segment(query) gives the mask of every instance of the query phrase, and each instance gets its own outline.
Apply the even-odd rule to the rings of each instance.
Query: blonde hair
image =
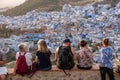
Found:
[[[38,51],[40,51],[44,53],[50,52],[49,51],[47,44],[45,40],[41,39],[42,40],[39,40],[37,44],[38,44]]]
[[[24,51],[22,50],[27,50],[27,44],[23,43],[20,43],[18,46],[20,52]]]

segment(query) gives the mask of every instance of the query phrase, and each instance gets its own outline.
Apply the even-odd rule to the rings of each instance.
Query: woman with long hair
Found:
[[[50,59],[51,51],[49,49],[47,44],[45,40],[42,39],[38,41],[38,50],[36,54],[36,57],[35,62],[37,62],[37,70],[41,70],[46,71],[51,69],[51,63]]]
[[[102,43],[103,47],[101,49],[101,56],[100,69],[101,76],[101,80],[106,80],[106,74],[108,74],[110,80],[116,80],[114,79],[113,66],[112,60],[113,56],[113,52],[112,49],[109,44],[109,39],[105,38],[107,39],[103,39]]]

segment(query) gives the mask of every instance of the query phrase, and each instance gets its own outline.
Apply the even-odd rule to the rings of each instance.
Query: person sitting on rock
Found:
[[[83,40],[81,41],[80,42],[81,50],[79,52],[78,57],[77,55],[78,63],[77,68],[81,69],[85,69],[88,70],[92,68],[92,61],[93,63],[92,58],[92,52],[88,47],[88,42],[84,40]]]
[[[23,75],[25,74],[29,74],[27,75],[31,74],[32,58],[32,57],[31,53],[27,52],[27,44],[23,43],[20,43],[18,46],[19,50],[16,54],[16,62],[14,70],[14,75],[15,73]]]
[[[36,68],[37,66],[37,70],[47,71],[51,69],[52,68],[51,59],[50,61],[51,51],[49,49],[47,44],[45,40],[41,39],[42,40],[39,40],[37,44],[38,44],[38,50],[36,54],[36,58],[35,61],[37,64]]]

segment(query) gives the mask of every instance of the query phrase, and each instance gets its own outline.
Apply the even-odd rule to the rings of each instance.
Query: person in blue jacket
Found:
[[[113,52],[112,49],[109,44],[109,39],[107,38],[105,39],[103,39],[102,44],[103,45],[101,49],[101,57],[100,66],[101,80],[106,80],[106,74],[108,74],[110,80],[116,80],[114,79],[113,66],[112,60],[113,56]]]

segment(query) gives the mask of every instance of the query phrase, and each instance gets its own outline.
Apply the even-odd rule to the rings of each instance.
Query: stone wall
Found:
[[[66,76],[62,70],[58,70],[44,71],[37,71],[30,79],[26,74],[25,76],[21,76],[17,74],[18,75],[12,76],[13,75],[8,75],[8,76],[7,80],[100,80],[100,75],[99,70],[92,70],[94,69],[88,70],[81,70],[75,69],[70,71],[71,75],[70,77]],[[115,72],[115,80],[120,80],[120,74],[116,74]],[[107,80],[109,80],[108,78]]]

